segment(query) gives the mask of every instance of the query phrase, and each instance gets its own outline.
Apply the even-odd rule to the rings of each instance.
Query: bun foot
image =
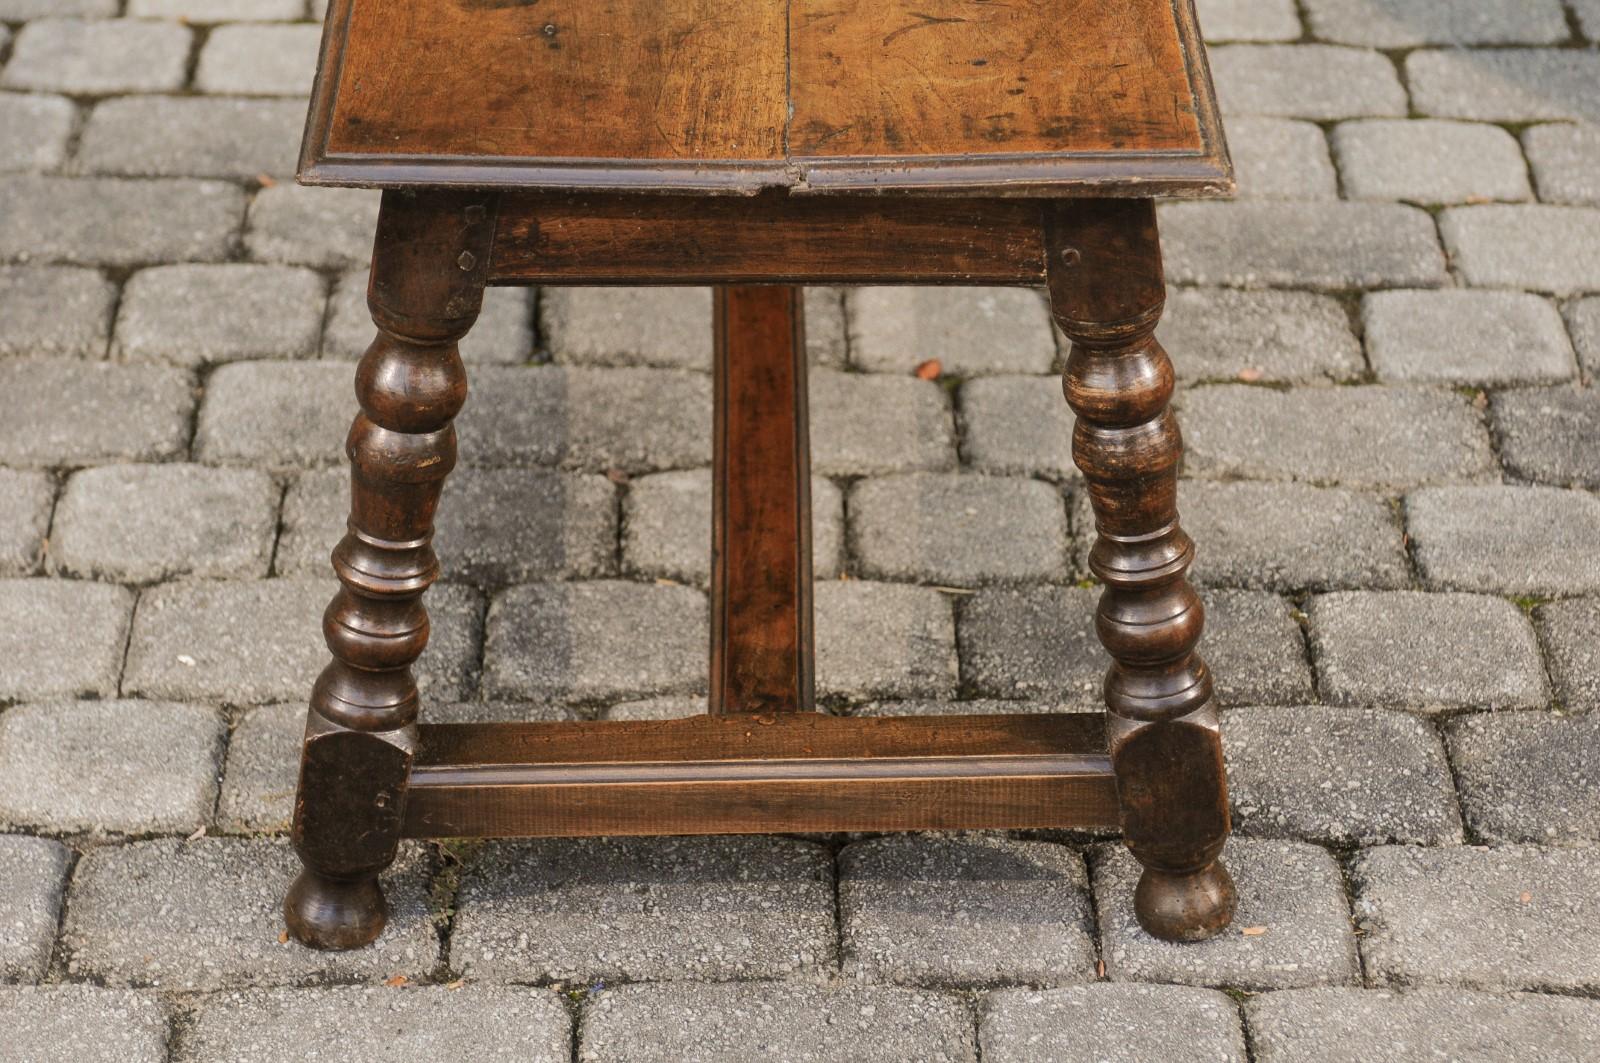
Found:
[[[349,950],[370,944],[380,935],[387,921],[387,905],[375,877],[348,881],[328,878],[307,870],[301,873],[290,888],[284,902],[284,915],[288,930],[300,942],[313,948],[333,950]]]
[[[1134,899],[1135,913],[1140,925],[1153,936],[1170,941],[1193,942],[1213,937],[1229,925],[1234,915],[1237,902],[1236,890],[1230,875],[1219,860],[1198,871],[1178,875],[1145,868],[1137,885]]]

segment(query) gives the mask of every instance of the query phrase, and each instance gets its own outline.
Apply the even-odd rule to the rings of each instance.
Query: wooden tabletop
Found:
[[[1231,189],[1231,171],[1190,0],[332,0],[300,171],[305,183],[393,187],[446,185],[691,192],[748,192],[779,186],[798,193],[894,190],[966,194],[1215,195]]]

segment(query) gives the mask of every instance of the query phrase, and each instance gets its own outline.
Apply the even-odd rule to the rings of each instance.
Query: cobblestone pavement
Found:
[[[0,612],[0,1058],[8,1060],[922,1060],[1595,1061],[1600,1055],[1600,396],[1600,6],[1596,0],[1202,0],[1240,178],[1239,200],[1162,208],[1172,295],[1161,333],[1177,364],[1188,452],[1181,507],[1199,543],[1238,834],[1228,851],[1242,906],[1226,936],[1194,947],[1152,941],[1131,920],[1132,861],[1113,839],[1060,834],[564,841],[408,848],[389,878],[392,927],[374,948],[332,956],[284,942],[275,906],[295,864],[283,838],[304,697],[323,657],[317,620],[333,586],[325,557],[341,526],[353,361],[371,336],[362,301],[375,195],[295,187],[290,179],[319,30],[305,0],[0,0]],[[816,462],[819,688],[837,713],[1092,709],[1101,668],[1084,559],[1091,528],[1054,371],[1064,355],[1037,292],[885,289],[808,292]],[[475,382],[438,533],[447,578],[430,597],[436,631],[420,670],[433,719],[642,717],[694,712],[704,694],[709,489],[709,294],[698,290],[495,290],[465,350]],[[946,375],[924,382],[912,369],[934,357]]]

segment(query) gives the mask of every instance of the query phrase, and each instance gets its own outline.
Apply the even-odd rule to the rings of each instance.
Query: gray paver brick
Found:
[[[321,39],[321,27],[314,25],[263,25],[237,24],[218,27],[210,33],[201,51],[195,75],[195,85],[201,92],[301,96],[310,91]]]
[[[50,16],[84,16],[91,17],[116,15],[118,8],[118,0],[0,0],[0,19],[11,22],[23,22],[33,19]]]
[[[194,841],[158,840],[98,848],[81,858],[73,878],[62,935],[68,976],[114,986],[151,986],[188,992],[297,983],[315,979],[377,982],[400,974],[414,979],[433,969],[440,944],[429,914],[427,864],[418,847],[404,846],[397,864],[382,877],[390,912],[386,930],[374,945],[346,952],[314,950],[283,938],[282,897],[301,866],[285,840],[204,838]]]
[[[108,990],[86,985],[56,985],[0,989],[0,1021],[6,1025],[8,1049],[18,1053],[15,1058],[32,1063],[168,1063],[168,1014],[162,1002],[153,996],[121,990]]]
[[[1101,927],[1101,952],[1112,981],[1153,981],[1259,990],[1360,982],[1360,967],[1339,867],[1322,848],[1298,842],[1234,839],[1222,855],[1238,890],[1238,908],[1231,927],[1203,943],[1173,943],[1154,938],[1137,925],[1133,910],[1133,896],[1140,869],[1132,855],[1119,845],[1102,847],[1094,859],[1093,881]],[[1265,928],[1248,936],[1245,928]]]
[[[451,964],[469,978],[496,981],[713,979],[792,977],[817,972],[834,964],[835,938],[832,864],[824,847],[792,839],[752,836],[555,840],[493,844],[482,852],[462,880],[452,938]]]
[[[557,287],[541,293],[539,311],[542,336],[555,362],[609,366],[652,366],[709,370],[712,356],[712,292],[704,287],[615,288]]]
[[[1320,44],[1234,44],[1212,48],[1209,53],[1220,105],[1225,114],[1285,116],[1321,120],[1380,115],[1405,115],[1407,97],[1392,62],[1385,56],[1368,50]]]
[[[186,445],[194,400],[187,372],[160,366],[130,366],[49,359],[0,360],[0,392],[8,396],[11,413],[0,425],[0,461],[23,466],[77,465],[118,460],[155,460],[180,455]]]
[[[1488,287],[1517,287],[1562,294],[1600,288],[1600,209],[1541,205],[1490,205],[1449,208],[1440,219],[1440,229],[1455,265],[1469,284]]]
[[[652,720],[675,719],[706,713],[708,700],[703,697],[669,696],[620,703],[609,707],[601,713],[601,718],[609,720]]]
[[[22,267],[0,267],[0,356],[35,355],[99,359],[105,355],[117,288],[96,271],[77,267]]]
[[[980,1006],[979,1036],[985,1063],[1028,1063],[1075,1060],[1163,1061],[1167,1063],[1244,1063],[1247,1057],[1237,1006],[1221,992],[1191,987],[1103,983],[1046,990],[1014,989],[989,993]]]
[[[1258,198],[1308,200],[1332,200],[1338,198],[1338,185],[1325,134],[1315,123],[1280,118],[1241,116],[1227,121],[1227,132],[1230,154],[1233,160],[1240,198]]]
[[[252,258],[268,262],[298,264],[324,268],[364,267],[369,264],[380,199],[373,190],[311,187],[282,183],[261,190],[251,203],[244,243]]]
[[[1447,291],[1392,291],[1369,293],[1363,298],[1362,313],[1369,355],[1376,375],[1384,381],[1453,383],[1486,386],[1571,380],[1576,377],[1576,364],[1570,341],[1558,310],[1546,298],[1523,292],[1451,290]]]
[[[852,702],[877,698],[952,697],[956,690],[958,674],[955,628],[949,597],[930,588],[855,580],[824,580],[815,585],[816,688],[819,696]]]
[[[61,909],[71,854],[63,845],[47,839],[6,835],[0,837],[0,924],[7,930],[0,940],[0,979],[9,982],[35,982],[44,976],[49,964]],[[11,1010],[15,997],[8,993],[0,996],[0,1016]]]
[[[1498,708],[1542,708],[1549,696],[1536,639],[1526,616],[1510,601],[1486,596],[1450,593],[1352,591],[1314,597],[1305,608],[1310,618],[1310,639],[1323,698],[1337,705],[1364,705],[1425,711],[1465,707]]]
[[[1582,29],[1583,34],[1590,40],[1600,39],[1600,0],[1571,0],[1569,6],[1574,12]]]
[[[872,372],[909,373],[926,360],[938,360],[944,373],[965,376],[992,373],[1049,372],[1056,355],[1048,309],[1037,293],[1017,288],[973,288],[875,287],[852,290],[847,300],[852,362],[859,368]]]
[[[956,465],[955,434],[948,400],[938,384],[908,376],[900,377],[817,369],[809,377],[810,434],[815,472],[825,475],[856,476],[915,470],[944,470]]]
[[[1382,203],[1241,201],[1230,203],[1173,203],[1159,212],[1164,231],[1163,250],[1169,280],[1190,284],[1258,287],[1271,285],[1335,289],[1387,286],[1437,286],[1448,279],[1432,218],[1416,207]]]
[[[256,358],[303,358],[315,354],[322,325],[324,286],[322,278],[309,269],[243,264],[162,266],[138,272],[125,285],[112,344],[112,356],[129,361],[163,361],[184,366]]]
[[[839,894],[844,976],[858,980],[932,985],[1057,984],[1092,980],[1096,956],[1083,860],[1076,851],[1054,843],[989,837],[899,836],[856,842],[839,853]]]
[[[1285,837],[1339,846],[1393,842],[1433,845],[1460,844],[1462,831],[1450,769],[1437,733],[1428,722],[1403,712],[1298,706],[1237,708],[1225,712],[1222,724],[1235,831],[1248,836]]]
[[[55,485],[45,473],[0,469],[0,576],[16,576],[32,574],[36,571],[41,560],[55,496]]]
[[[261,990],[211,995],[200,1001],[192,1028],[185,1031],[183,1063],[294,1063],[317,1058],[332,1047],[344,1063],[476,1063],[488,1060],[516,1060],[520,1063],[566,1063],[571,1057],[571,1019],[559,996],[551,990],[515,987],[465,986],[452,989],[367,987]]]
[[[1600,296],[1570,302],[1566,315],[1570,331],[1582,365],[1590,378],[1600,373]]]
[[[1427,585],[1452,589],[1553,596],[1600,590],[1600,500],[1587,492],[1550,487],[1483,486],[1422,489],[1406,496],[1406,520],[1420,574]]]
[[[1372,493],[1304,485],[1239,482],[1216,483],[1188,480],[1180,482],[1179,505],[1184,527],[1198,545],[1193,577],[1199,583],[1259,589],[1395,588],[1409,583],[1409,569],[1398,520],[1385,497]]]
[[[1080,587],[1028,587],[1012,589],[992,588],[968,597],[961,603],[958,628],[963,681],[977,695],[1013,699],[1055,700],[1074,705],[1097,705],[1100,701],[1100,685],[1109,662],[1094,633],[1094,609],[1100,592]]]
[[[210,23],[238,21],[259,21],[298,20],[304,17],[305,8],[301,0],[129,0],[128,11],[132,16],[177,19],[187,23]]]
[[[1242,590],[1211,590],[1201,592],[1207,611],[1206,632],[1198,648],[1213,673],[1217,700],[1224,705],[1303,704],[1313,699],[1311,671],[1306,658],[1304,638],[1287,601],[1271,593]]]
[[[1458,44],[1559,43],[1570,36],[1559,0],[1383,0],[1307,0],[1306,9],[1312,33],[1321,39],[1384,49],[1401,49],[1427,44]]]
[[[8,93],[0,95],[0,172],[55,170],[65,161],[68,143],[76,117],[76,110],[71,100],[55,95]]]
[[[1528,481],[1565,486],[1600,487],[1600,393],[1574,386],[1500,391],[1491,396],[1491,409],[1502,461],[1509,474]]]
[[[1555,602],[1539,606],[1534,613],[1545,650],[1547,663],[1556,694],[1564,706],[1573,710],[1590,710],[1600,708],[1600,599],[1587,598]]]
[[[222,718],[207,706],[133,701],[26,703],[0,714],[0,821],[11,827],[59,832],[188,833],[211,820],[225,728]]]
[[[1498,126],[1438,120],[1374,120],[1341,123],[1332,133],[1332,146],[1339,163],[1346,195],[1352,199],[1405,200],[1428,204],[1530,199],[1532,194],[1525,165],[1517,140]]]
[[[246,362],[222,366],[210,375],[195,429],[194,456],[204,462],[261,465],[271,467],[330,464],[345,461],[343,445],[352,419],[358,410],[354,389],[354,368],[346,363]]]
[[[225,831],[244,833],[286,831],[292,814],[301,742],[305,727],[306,707],[298,702],[257,706],[244,712],[229,741],[217,812],[218,825]]]
[[[1600,206],[1600,140],[1600,130],[1590,125],[1549,124],[1533,126],[1523,132],[1523,142],[1541,200],[1550,203],[1590,206]]]
[[[1472,988],[1593,990],[1600,980],[1600,853],[1593,849],[1544,849],[1524,846],[1424,848],[1393,846],[1366,850],[1355,862],[1352,874],[1356,886],[1355,917],[1364,932],[1361,946],[1369,981],[1379,985],[1413,985],[1444,982]]]
[[[585,1013],[578,1060],[582,1063],[743,1063],[748,1060],[804,1060],[808,1063],[899,1063],[907,1058],[932,1063],[975,1063],[977,1056],[969,1005],[957,996],[897,988],[840,986],[827,989],[788,982],[777,995],[759,983],[713,985],[666,983],[617,987],[596,995]]]
[[[498,596],[489,612],[484,685],[490,698],[564,698],[577,701],[614,700],[653,694],[694,693],[704,689],[707,673],[707,603],[701,591],[678,586],[642,585],[617,580],[566,584],[536,583],[513,588]]]
[[[268,572],[276,529],[279,492],[269,476],[260,470],[215,469],[185,464],[107,466],[78,472],[68,479],[56,512],[48,560],[53,573],[142,584],[187,575],[203,577],[264,577]]]
[[[1245,1012],[1259,1063],[1431,1063],[1442,1058],[1467,1063],[1489,1063],[1518,1058],[1536,1058],[1549,1063],[1579,1063],[1600,1053],[1600,1006],[1591,1001],[1536,995],[1507,995],[1428,987],[1402,993],[1340,988],[1315,988],[1266,994],[1246,1002]]]
[[[1476,714],[1452,721],[1447,734],[1465,815],[1476,836],[1488,842],[1592,843],[1600,840],[1600,715],[1569,716],[1531,712]]]
[[[1495,122],[1517,122],[1547,120],[1593,121],[1600,116],[1600,56],[1588,49],[1443,49],[1414,51],[1405,59],[1405,70],[1414,107],[1423,114]]]
[[[1487,478],[1494,468],[1487,433],[1466,398],[1445,390],[1364,386],[1323,389],[1304,388],[1285,391],[1242,385],[1219,385],[1189,390],[1178,396],[1184,433],[1186,470],[1195,475],[1339,483],[1347,487],[1398,485]]]
[[[7,664],[0,672],[0,700],[114,695],[133,602],[133,594],[119,587],[64,580],[18,579],[0,581],[0,660]]]
[[[1360,342],[1356,339],[1344,308],[1330,296],[1294,291],[1252,291],[1180,288],[1170,290],[1158,336],[1173,362],[1180,381],[1233,379],[1246,372],[1268,382],[1314,382],[1352,379],[1365,371]]]
[[[968,465],[981,472],[1003,475],[1034,475],[1056,480],[1072,480],[1080,478],[1072,457],[1071,441],[1074,418],[1064,399],[1060,379],[1054,376],[992,376],[966,380],[960,388],[960,419],[962,426],[962,456]]]
[[[914,700],[900,701],[891,700],[871,702],[852,707],[850,715],[860,717],[927,715],[939,716],[952,715],[997,715],[1073,712],[1097,712],[1099,708],[1092,706],[1055,704],[1048,701],[1029,701],[990,699],[972,699],[968,700],[946,701]]]
[[[221,260],[231,253],[244,209],[244,195],[237,187],[222,182],[175,179],[136,181],[108,178],[18,176],[0,184],[0,260],[58,261],[125,266],[176,260]],[[173,217],[183,217],[184,225],[171,224]]]
[[[534,348],[532,294],[529,289],[516,287],[485,289],[481,313],[469,333],[459,343],[460,352],[466,364],[521,364],[527,362]],[[328,321],[321,348],[324,357],[357,359],[363,355],[375,338],[375,329],[367,304],[368,270],[362,268],[342,274],[335,287],[328,310]],[[469,384],[476,380],[469,371]]]
[[[183,86],[191,37],[189,29],[175,23],[127,19],[40,18],[26,24],[19,34],[0,82],[0,86],[82,94],[99,94],[172,90]]]
[[[851,551],[866,578],[908,581],[925,580],[947,585],[970,586],[991,582],[1034,579],[1063,580],[1069,575],[1069,537],[1065,502],[1058,488],[1035,480],[962,474],[914,473],[861,480],[851,487],[847,502]]]
[[[1195,6],[1206,41],[1277,41],[1292,40],[1301,36],[1302,30],[1293,0],[1198,0]]]
[[[135,176],[179,176],[254,179],[262,175],[288,175],[294,171],[306,110],[302,101],[225,98],[149,96],[112,99],[97,104],[87,119],[76,156],[76,164],[83,172]]]
[[[134,621],[123,685],[124,694],[164,699],[220,701],[236,705],[303,699],[329,658],[321,634],[321,617],[338,584],[331,577],[321,580],[194,581],[164,584],[143,592]],[[414,670],[424,697],[453,700],[468,696],[477,670],[481,602],[476,592],[460,585],[440,585],[425,600],[433,624],[429,645]]]

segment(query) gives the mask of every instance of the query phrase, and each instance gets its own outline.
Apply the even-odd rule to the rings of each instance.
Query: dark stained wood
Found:
[[[333,0],[299,175],[306,183],[716,193],[781,188],[799,193],[904,190],[985,195],[1218,195],[1231,190],[1231,172],[1190,0],[917,0],[537,0]]]
[[[814,709],[811,534],[806,354],[801,289],[785,286],[717,288],[714,309],[714,425],[710,685],[709,710],[712,714],[805,711]]]
[[[1089,557],[1090,568],[1105,586],[1097,611],[1097,633],[1113,660],[1104,688],[1110,750],[1118,781],[1125,841],[1145,869],[1136,897],[1136,914],[1147,931],[1166,939],[1195,940],[1211,936],[1229,924],[1235,905],[1233,885],[1218,859],[1229,832],[1229,814],[1211,675],[1194,649],[1203,629],[1204,607],[1186,577],[1195,548],[1178,523],[1175,486],[1182,442],[1169,403],[1174,384],[1173,367],[1153,334],[1165,299],[1154,203],[1147,201],[1089,200],[1058,204],[1050,218],[1047,240],[1051,298],[1056,322],[1073,343],[1064,374],[1066,398],[1077,416],[1073,454],[1088,483],[1098,535]]]
[[[504,196],[489,283],[599,284],[788,283],[1043,284],[1045,275],[1041,205],[1032,201],[798,198],[771,194],[755,197],[625,196],[508,193]]]

